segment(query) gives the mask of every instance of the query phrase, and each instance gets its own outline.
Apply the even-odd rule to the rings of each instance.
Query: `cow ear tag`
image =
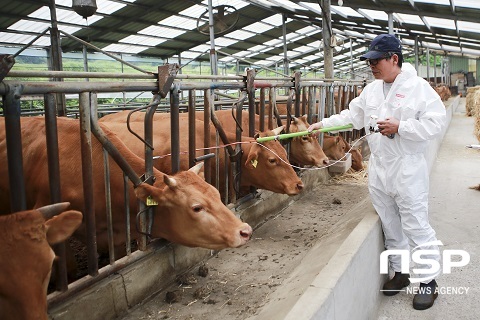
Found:
[[[251,163],[254,168],[256,168],[258,163],[258,161],[256,160],[251,160]]]
[[[146,205],[149,206],[153,206],[158,205],[158,202],[157,202],[153,199],[151,195],[147,197],[146,201]]]

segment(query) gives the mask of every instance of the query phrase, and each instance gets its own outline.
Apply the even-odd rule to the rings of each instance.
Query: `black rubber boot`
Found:
[[[409,278],[410,274],[403,274],[400,272],[395,272],[395,274],[393,278],[385,283],[382,290],[384,295],[388,296],[392,296],[398,294],[400,291],[402,289],[410,284]]]
[[[438,286],[435,280],[432,280],[429,284],[420,283],[419,293],[414,296],[413,303],[413,308],[417,310],[424,310],[429,308],[433,305],[435,300],[438,296],[438,292],[437,290]]]

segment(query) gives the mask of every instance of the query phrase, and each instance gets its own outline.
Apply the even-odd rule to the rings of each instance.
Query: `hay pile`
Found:
[[[480,90],[476,90],[473,95],[474,95],[472,111],[472,116],[476,117],[475,118],[474,129],[474,134],[479,142],[480,142]]]
[[[342,174],[336,174],[329,180],[336,183],[348,183],[359,184],[364,185],[368,183],[368,161],[363,161],[363,169],[359,171],[355,171],[352,167],[346,172]]]
[[[480,89],[480,86],[476,86],[478,87],[471,87],[467,88],[466,101],[466,115],[470,117],[470,116],[474,116],[472,112],[474,107],[474,101],[475,91],[476,93],[477,89]]]

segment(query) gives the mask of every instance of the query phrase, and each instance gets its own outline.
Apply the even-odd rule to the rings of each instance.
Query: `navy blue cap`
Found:
[[[392,52],[401,53],[402,49],[400,40],[393,35],[389,34],[381,34],[373,39],[369,47],[368,52],[361,56],[360,59],[362,61],[369,59],[378,59],[384,57],[386,52]]]

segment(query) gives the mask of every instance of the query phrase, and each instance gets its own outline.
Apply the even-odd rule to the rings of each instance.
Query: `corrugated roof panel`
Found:
[[[237,30],[226,34],[225,36],[239,40],[244,40],[249,38],[255,35],[255,33],[250,32],[243,30]]]
[[[158,24],[168,26],[172,26],[178,28],[189,30],[194,30],[197,26],[197,20],[178,16],[174,15],[169,17],[158,22]]]
[[[103,49],[106,51],[113,52],[128,53],[135,54],[140,52],[146,50],[146,48],[127,44],[110,44]]]
[[[465,21],[457,21],[458,26],[461,31],[466,31],[480,33],[480,23],[469,22]]]
[[[340,12],[345,15],[352,17],[364,17],[356,11],[349,7],[337,6],[332,5],[332,8]]]
[[[97,12],[100,13],[107,14],[111,14],[122,8],[126,6],[126,4],[121,3],[112,1],[104,0],[98,0],[96,1],[97,5]],[[133,2],[136,0],[132,0],[129,2]]]
[[[193,59],[197,57],[202,54],[202,53],[190,51],[185,51],[181,53],[182,60],[184,58],[189,59]]]
[[[46,23],[27,20],[19,20],[19,21],[8,27],[7,29],[19,31],[32,32],[39,32],[43,31],[51,26],[51,24],[50,23]]]
[[[131,35],[127,37],[119,41],[119,42],[123,43],[136,44],[140,44],[144,46],[155,46],[168,40],[138,35]]]
[[[450,29],[454,30],[456,29],[454,21],[450,19],[445,19],[430,17],[424,17],[425,19],[431,27],[438,27]]]
[[[262,33],[273,28],[273,27],[262,22],[256,22],[243,28],[245,30],[250,31],[256,33]]]
[[[283,0],[275,0],[275,2],[276,2],[283,5],[286,8],[292,9],[303,10],[304,8],[295,3],[291,2],[293,1]]]
[[[190,7],[180,12],[179,11],[179,15],[183,15],[191,17],[196,19],[202,15],[207,9],[205,6],[198,5],[194,5]]]
[[[415,0],[415,2],[429,3],[431,4],[440,5],[444,5],[449,6],[450,4],[450,0]]]
[[[478,0],[455,0],[454,5],[455,3],[455,7],[456,6],[471,8],[478,9],[479,7],[479,5]]]
[[[200,44],[202,45],[199,45],[190,49],[190,51],[203,52],[209,51],[210,50],[210,46],[205,44]]]
[[[0,42],[11,43],[16,43],[20,44],[27,43],[34,39],[34,36],[27,35],[16,33],[12,33],[0,32]]]
[[[374,10],[366,9],[361,9],[361,11],[365,13],[367,15],[373,18],[373,19],[380,20],[388,21],[388,14],[383,11]]]
[[[238,42],[237,40],[228,39],[224,37],[220,37],[220,38],[215,39],[215,45],[218,46],[216,45],[220,46],[225,47]]]
[[[228,1],[222,1],[225,2],[221,4],[225,5],[229,5],[234,7],[238,10],[250,4],[246,2],[241,0],[230,0]],[[217,4],[217,1],[213,1],[213,6],[222,5],[220,4],[221,3]],[[202,4],[208,5],[208,0],[205,0],[201,2],[204,3]]]
[[[262,20],[262,22],[270,24],[276,26],[280,26],[283,24],[283,20],[282,15],[278,14],[276,14]],[[287,19],[287,23],[292,20],[288,18]]]
[[[164,27],[155,25],[153,25],[138,31],[139,34],[152,35],[170,39],[174,38],[180,35],[185,33],[187,31]]]

